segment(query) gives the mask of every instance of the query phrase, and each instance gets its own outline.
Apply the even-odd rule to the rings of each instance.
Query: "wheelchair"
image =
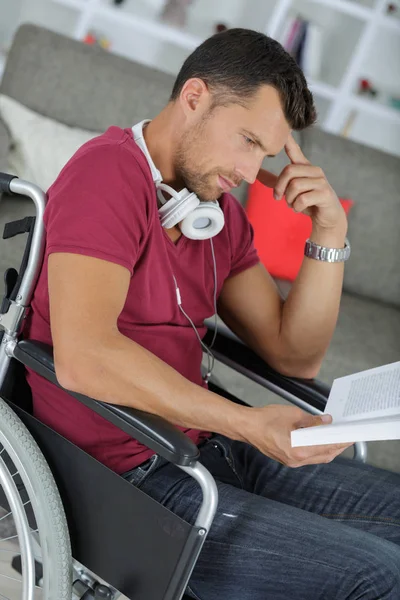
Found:
[[[29,233],[19,272],[10,267],[4,275],[5,291],[0,310],[0,598],[28,600],[61,600],[82,599],[179,600],[184,598],[188,582],[218,507],[218,494],[214,479],[199,461],[199,451],[196,445],[179,430],[161,418],[132,408],[107,404],[76,393],[68,392],[88,407],[120,428],[193,477],[202,488],[203,501],[194,523],[186,522],[34,417],[30,390],[25,378],[25,367],[31,368],[58,387],[52,348],[38,341],[23,339],[22,330],[43,259],[44,249],[43,215],[47,196],[37,185],[0,172],[0,192],[27,196],[34,202],[37,215],[6,224],[3,237],[8,238],[21,233]],[[225,327],[214,336],[214,324],[209,322],[205,343],[215,337],[213,353],[216,359],[292,403],[313,414],[323,413],[330,389],[320,381],[288,378],[272,369]],[[211,390],[235,402],[242,402],[212,379],[209,384]],[[354,444],[354,459],[366,461],[366,444]],[[11,597],[3,592],[10,582],[18,591]]]

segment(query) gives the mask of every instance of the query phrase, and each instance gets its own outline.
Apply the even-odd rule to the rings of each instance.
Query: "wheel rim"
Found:
[[[43,597],[41,592],[39,596],[40,587],[36,585],[35,559],[32,534],[38,534],[37,527],[32,529],[29,523],[26,509],[32,503],[23,469],[18,468],[19,458],[12,458],[4,446],[0,445],[0,487],[3,491],[8,504],[8,510],[0,519],[0,531],[6,526],[9,532],[4,535],[0,534],[0,556],[5,558],[5,563],[8,555],[10,565],[13,558],[21,557],[21,579],[17,576],[19,572],[10,571],[10,576],[0,572],[0,600],[37,600]],[[11,597],[2,593],[6,583],[13,592]],[[27,500],[23,501],[23,494],[28,496]],[[40,547],[40,543],[36,542],[35,546]],[[36,556],[40,561],[42,556]],[[19,477],[18,487],[16,481]]]

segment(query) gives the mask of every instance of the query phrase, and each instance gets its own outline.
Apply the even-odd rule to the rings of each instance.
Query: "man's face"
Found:
[[[236,104],[216,107],[211,112],[206,110],[186,127],[177,145],[174,158],[174,165],[177,178],[183,182],[184,186],[195,193],[203,201],[217,200],[223,192],[227,192],[243,180],[254,182],[265,156],[278,154],[284,146],[291,131],[282,110],[278,92],[270,86],[262,86],[247,103],[246,107]]]

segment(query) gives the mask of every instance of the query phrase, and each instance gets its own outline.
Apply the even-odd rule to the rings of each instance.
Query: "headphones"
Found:
[[[224,228],[224,214],[217,201],[201,202],[196,195],[185,188],[178,192],[166,184],[162,183],[162,177],[160,172],[156,167],[149,153],[143,134],[143,127],[151,121],[147,119],[140,122],[132,127],[133,136],[135,141],[146,157],[157,191],[157,196],[162,205],[158,210],[162,227],[170,229],[179,223],[182,232],[185,237],[196,240],[210,239],[219,233]],[[170,195],[172,199],[166,200],[163,191]]]

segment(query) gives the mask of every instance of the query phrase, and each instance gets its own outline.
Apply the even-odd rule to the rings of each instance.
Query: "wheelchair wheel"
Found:
[[[56,484],[48,465],[37,444],[25,426],[9,406],[0,397],[0,575],[0,600],[71,600],[72,590],[72,562],[68,529],[63,507]]]

